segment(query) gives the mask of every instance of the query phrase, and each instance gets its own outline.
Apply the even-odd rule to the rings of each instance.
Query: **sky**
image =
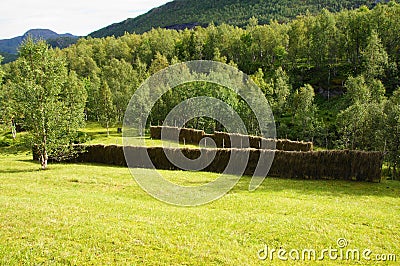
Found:
[[[66,0],[62,1],[58,0],[0,0],[0,39],[7,39],[23,35],[26,32],[31,29],[50,29],[60,34],[69,33],[79,36],[85,36],[94,31],[114,23],[120,22],[128,18],[132,18],[145,13],[151,9],[162,5],[173,0],[146,0],[142,1],[132,0],[113,0],[109,1],[103,0]]]

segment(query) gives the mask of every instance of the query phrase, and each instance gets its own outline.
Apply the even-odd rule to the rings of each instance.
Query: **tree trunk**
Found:
[[[45,148],[44,149],[41,156],[41,164],[42,170],[45,170],[47,168],[48,158],[47,152]]]
[[[397,172],[397,168],[396,165],[397,167],[396,163],[394,163],[393,168],[393,179],[395,180],[399,180],[399,176]]]
[[[13,139],[16,139],[17,134],[16,127],[14,120],[12,120],[11,125],[12,135]]]
[[[107,136],[108,138],[110,134],[109,133],[109,124],[108,120],[106,124],[107,130]]]
[[[44,134],[43,139],[42,147],[41,152],[41,164],[42,170],[45,170],[47,168],[48,160],[48,156],[46,147],[47,143],[47,138],[46,134]],[[46,132],[44,129],[44,133]]]

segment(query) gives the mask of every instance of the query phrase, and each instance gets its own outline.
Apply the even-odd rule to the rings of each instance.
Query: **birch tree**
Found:
[[[36,146],[42,169],[47,169],[48,158],[61,159],[69,156],[73,151],[72,144],[76,138],[78,128],[83,127],[84,119],[84,109],[86,98],[86,92],[82,83],[74,72],[68,73],[65,58],[58,52],[52,49],[43,41],[36,42],[29,38],[22,45],[19,50],[19,58],[14,66],[19,74],[13,77],[13,89],[14,97],[18,103],[17,110],[23,116],[24,126],[29,132],[30,145]]]

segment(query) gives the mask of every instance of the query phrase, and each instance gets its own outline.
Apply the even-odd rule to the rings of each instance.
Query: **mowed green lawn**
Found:
[[[0,265],[101,265],[105,264],[140,265],[289,265],[297,264],[320,265],[376,264],[376,255],[393,260],[393,253],[400,262],[400,181],[385,181],[381,183],[363,183],[336,181],[310,181],[267,178],[259,189],[250,193],[247,189],[250,178],[244,177],[235,188],[222,199],[200,207],[177,207],[158,201],[147,194],[138,186],[127,168],[102,165],[76,164],[50,164],[48,170],[41,172],[39,163],[31,161],[31,155],[27,152],[12,153],[12,149],[0,148]],[[201,173],[162,171],[163,175],[176,182],[191,185],[215,179],[218,175],[210,173]],[[331,260],[326,252],[322,261],[318,261],[323,249],[338,249],[345,252],[349,249],[359,249],[362,257],[363,250],[371,249],[370,262],[361,257],[360,261],[340,259]],[[285,249],[287,261],[279,260],[277,252],[263,261],[258,258],[259,249]],[[306,249],[316,250],[317,262],[306,257],[303,261],[300,254]],[[295,262],[287,254],[293,250],[299,250],[300,260]],[[340,238],[345,238],[348,242],[347,248],[339,249],[336,241]],[[397,262],[380,262],[381,265],[393,264]]]

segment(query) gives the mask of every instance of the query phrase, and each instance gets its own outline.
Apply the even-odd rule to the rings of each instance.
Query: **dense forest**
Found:
[[[271,20],[275,20],[281,23],[288,22],[299,15],[312,14],[317,14],[324,8],[332,12],[337,12],[344,9],[355,9],[365,4],[369,8],[373,8],[378,2],[388,2],[388,0],[354,0],[350,1],[346,0],[274,0],[270,1],[262,0],[247,0],[243,1],[235,0],[176,0],[154,9],[143,15],[113,24],[90,34],[93,37],[122,36],[125,32],[132,33],[143,33],[157,27],[178,29],[191,28],[196,25],[207,26],[211,23],[215,25],[227,24],[241,27],[245,26],[251,17],[257,18],[260,24],[269,24]]]
[[[191,60],[214,60],[235,66],[252,77],[255,83],[263,90],[274,112],[278,137],[313,141],[316,146],[327,148],[342,148],[385,151],[392,166],[400,163],[400,91],[399,87],[400,41],[400,5],[394,2],[379,4],[371,10],[364,5],[358,9],[332,13],[326,9],[316,15],[307,14],[287,23],[272,22],[267,25],[259,25],[257,18],[250,18],[245,27],[222,24],[218,26],[211,24],[207,28],[197,27],[191,30],[170,30],[158,28],[142,34],[126,34],[118,38],[113,37],[80,39],[77,43],[63,50],[55,49],[53,53],[68,69],[69,75],[76,76],[84,87],[87,95],[85,111],[88,120],[99,121],[106,127],[112,124],[121,124],[124,113],[131,96],[142,82],[151,75],[171,64]],[[224,88],[204,83],[195,83],[179,87],[163,97],[154,107],[149,124],[157,125],[162,122],[168,112],[183,99],[199,95],[209,95],[226,100],[241,115],[250,133],[257,134],[252,117],[242,100]],[[3,66],[4,75],[0,97],[3,122],[8,126],[12,120],[23,124],[24,118],[18,110],[14,96],[22,58]],[[202,119],[191,122],[187,125],[210,131],[218,127],[213,120]]]

